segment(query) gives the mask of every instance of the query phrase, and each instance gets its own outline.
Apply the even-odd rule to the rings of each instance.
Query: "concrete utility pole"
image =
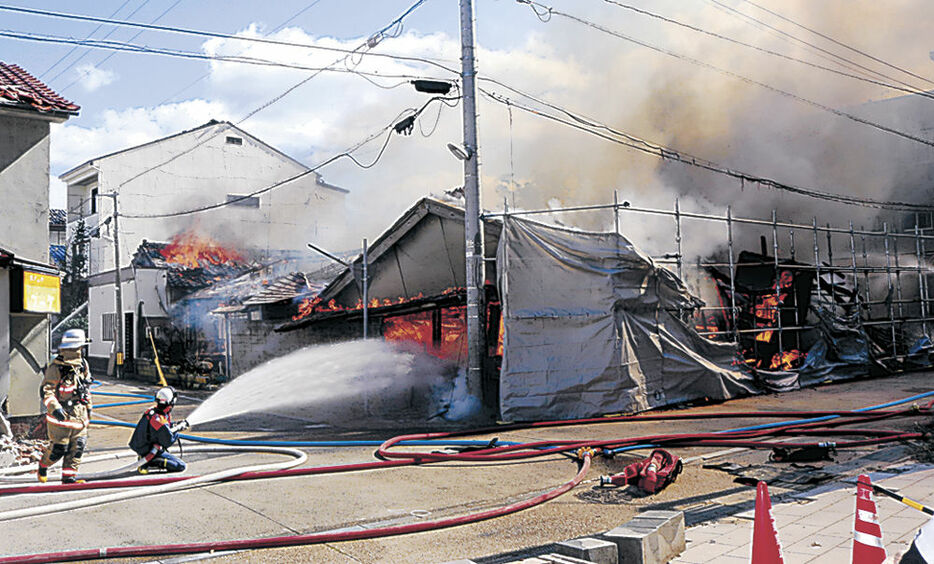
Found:
[[[474,57],[474,34],[475,20],[472,0],[460,0],[460,15],[462,50],[463,125],[466,156],[464,162],[465,226],[467,313],[468,358],[467,385],[468,393],[482,399],[482,378],[485,353],[484,314],[484,253],[483,226],[480,220],[481,204],[479,181],[479,165],[477,131],[476,91]]]
[[[112,192],[102,195],[113,199],[113,212],[112,219],[113,227],[115,278],[115,326],[116,330],[115,341],[116,347],[115,378],[122,378],[122,366],[124,359],[124,325],[121,272],[120,271],[120,249],[119,245],[118,208],[118,196],[116,192]]]

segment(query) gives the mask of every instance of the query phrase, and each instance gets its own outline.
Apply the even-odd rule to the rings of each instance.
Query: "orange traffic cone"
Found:
[[[757,484],[757,493],[755,505],[755,514],[753,538],[751,564],[783,564],[782,550],[771,509],[771,503],[766,483],[761,481]]]
[[[882,539],[881,527],[877,516],[876,507],[872,497],[872,486],[868,475],[860,475],[857,484],[856,510],[852,559],[852,564],[881,564],[886,558],[886,553]]]

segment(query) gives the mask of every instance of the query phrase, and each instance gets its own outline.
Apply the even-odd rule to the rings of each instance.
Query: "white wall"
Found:
[[[49,123],[39,119],[0,115],[0,196],[2,200],[0,207],[0,246],[24,258],[44,263],[48,262],[49,254],[48,243],[49,205]]]
[[[139,300],[143,301],[143,315],[151,318],[168,317],[168,313],[163,309],[163,305],[168,306],[166,292],[166,275],[164,271],[152,269],[135,270],[132,277],[126,276],[121,282],[124,314],[134,312],[134,322],[137,322],[136,316]],[[113,281],[111,277],[109,283],[99,282],[98,285],[89,286],[89,313],[89,336],[92,340],[88,352],[89,356],[106,358],[110,356],[113,345],[113,340],[105,340],[102,331],[102,314],[115,312],[115,298]],[[134,346],[139,347],[139,342],[146,336],[137,334],[134,330]]]
[[[177,218],[133,219],[133,215],[166,213],[195,208],[225,201],[228,194],[244,195],[301,173],[306,168],[225,124],[219,124],[94,161],[99,170],[97,181],[101,194],[119,190],[121,265],[126,266],[143,239],[164,242],[185,229],[196,227],[222,242],[230,242],[245,249],[269,250],[306,250],[305,243],[311,240],[325,247],[339,249],[345,248],[342,232],[345,223],[344,192],[327,187],[314,172],[260,196],[260,208],[230,205],[206,212]],[[101,238],[92,240],[92,274],[113,269],[112,230],[105,226]],[[102,197],[97,205],[102,219],[112,213],[112,199]],[[242,138],[243,145],[227,144],[227,136]],[[161,163],[167,163],[135,179],[140,172]],[[199,144],[203,144],[170,162],[165,162]],[[72,186],[68,189],[73,193],[80,187]]]
[[[88,356],[106,358],[110,356],[114,343],[110,334],[105,341],[102,331],[102,315],[106,313],[113,313],[115,309],[115,300],[114,283],[89,287],[88,319],[90,344],[88,351]],[[121,281],[123,307],[124,313],[135,312],[137,302],[136,281],[130,279]]]

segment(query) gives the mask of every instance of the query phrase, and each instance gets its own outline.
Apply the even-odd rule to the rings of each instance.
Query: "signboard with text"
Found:
[[[22,311],[32,313],[61,313],[61,283],[60,276],[32,271],[25,268],[22,271]]]

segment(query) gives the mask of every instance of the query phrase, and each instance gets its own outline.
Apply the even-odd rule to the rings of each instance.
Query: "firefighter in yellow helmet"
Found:
[[[39,463],[38,480],[46,483],[48,467],[61,459],[63,464],[62,483],[75,483],[78,469],[86,445],[91,409],[90,390],[92,379],[87,361],[82,358],[82,348],[87,342],[84,331],[79,329],[66,330],[59,346],[59,353],[47,367],[40,391],[46,411],[47,432],[50,444]]]

